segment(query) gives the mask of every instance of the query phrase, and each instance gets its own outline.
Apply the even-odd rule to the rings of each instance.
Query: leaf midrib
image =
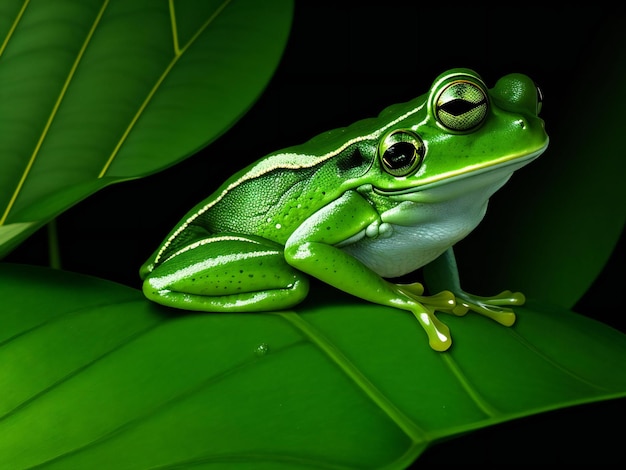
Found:
[[[118,141],[113,150],[103,165],[97,177],[99,180],[105,176],[139,119],[171,71],[185,53],[198,39],[231,2],[233,0],[224,0],[198,29],[181,49],[179,44],[177,25],[173,0],[169,0],[169,9],[172,31],[173,57],[150,90]],[[18,182],[0,218],[0,227],[5,224],[40,152],[44,142],[54,121],[87,48],[100,23],[111,0],[104,1],[73,63],[47,120],[43,130]],[[31,0],[26,0],[20,10],[0,48],[0,56],[1,56],[23,16]]]
[[[167,77],[178,61],[208,27],[221,13],[232,0],[225,0],[201,26],[183,47],[179,49],[174,5],[172,0],[170,0],[170,13],[172,29],[174,56],[157,80],[135,114],[110,155],[99,174],[98,178],[104,177],[125,142],[141,116]]]
[[[329,357],[378,407],[416,444],[432,441],[428,433],[407,416],[392,402],[331,342],[309,323],[304,320],[301,316],[293,312],[282,312],[277,314],[301,332],[315,345]]]

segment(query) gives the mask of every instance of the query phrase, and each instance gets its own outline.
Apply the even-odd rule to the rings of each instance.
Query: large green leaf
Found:
[[[201,148],[229,128],[255,101],[275,70],[287,39],[292,15],[292,1],[218,0],[200,2],[176,0],[59,0],[53,1],[3,0],[0,5],[0,243],[0,257],[44,223],[86,196],[111,183],[147,175],[171,165]]]
[[[261,314],[183,314],[146,302],[139,291],[90,277],[18,265],[0,264],[0,468],[24,468],[45,464],[44,468],[152,468],[178,465],[199,468],[404,468],[427,447],[445,438],[523,416],[571,405],[626,396],[626,336],[602,324],[570,312],[547,309],[521,309],[516,327],[507,329],[479,316],[445,317],[456,341],[448,353],[430,351],[423,331],[411,315],[342,297],[308,303],[296,312]]]
[[[623,110],[626,105],[626,88],[624,84],[624,64],[626,60],[626,37],[621,30],[623,19],[615,15],[607,15],[606,21],[594,27],[597,32],[592,43],[580,45],[581,49],[594,52],[585,54],[585,61],[570,72],[555,72],[551,88],[543,88],[546,94],[544,105],[546,128],[551,140],[546,153],[515,176],[506,194],[495,194],[492,202],[502,210],[488,213],[473,258],[475,264],[487,263],[484,272],[475,277],[481,282],[490,277],[495,281],[492,285],[521,290],[528,296],[538,298],[570,308],[576,304],[596,279],[610,257],[623,232],[626,221],[626,183],[626,161],[620,136],[623,131]],[[504,247],[500,256],[485,257],[481,246]],[[507,268],[499,269],[502,258],[506,259]],[[561,109],[556,109],[560,100]]]

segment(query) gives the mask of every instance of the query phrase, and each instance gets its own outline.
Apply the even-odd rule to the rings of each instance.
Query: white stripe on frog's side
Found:
[[[318,155],[291,153],[278,153],[267,157],[253,166],[253,168],[240,179],[236,180],[227,187],[216,197],[189,217],[178,228],[164,243],[154,259],[154,264],[157,264],[170,245],[193,221],[220,201],[234,188],[245,182],[259,177],[277,169],[295,169],[312,167],[334,157],[351,145],[363,141],[373,139],[379,139],[388,129],[424,108],[425,103],[408,111],[370,134],[350,139],[336,149],[323,155]],[[286,163],[286,158],[290,159],[291,163]],[[419,126],[423,122],[419,122],[414,127]]]
[[[359,238],[353,238],[351,244],[341,244],[340,249],[353,256],[382,277],[391,278],[407,274],[428,264],[470,233],[482,220],[486,212],[490,196],[506,183],[518,165],[509,165],[426,190],[397,196],[406,199],[397,206],[381,215],[382,222],[391,224],[393,232],[389,237],[368,238],[364,230]]]

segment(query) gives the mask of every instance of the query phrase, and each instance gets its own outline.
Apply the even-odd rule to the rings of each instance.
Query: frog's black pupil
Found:
[[[388,148],[384,155],[384,159],[389,168],[397,170],[411,166],[415,160],[416,156],[416,150],[413,144],[406,142],[398,142]]]
[[[456,99],[447,102],[440,106],[440,108],[451,115],[455,116],[459,116],[472,110],[482,105],[487,101],[484,99],[477,103],[475,103],[462,99]]]

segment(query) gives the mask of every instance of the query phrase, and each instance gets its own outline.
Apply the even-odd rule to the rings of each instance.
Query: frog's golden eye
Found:
[[[379,154],[382,165],[385,171],[394,176],[405,176],[415,171],[421,165],[425,152],[425,145],[418,135],[413,132],[402,130],[398,130],[387,135],[381,142],[379,146]]]
[[[472,130],[482,124],[487,114],[488,104],[488,100],[485,91],[477,85],[471,82],[464,80],[459,80],[451,83],[442,90],[435,101],[435,115],[440,124],[451,130],[460,132]]]

